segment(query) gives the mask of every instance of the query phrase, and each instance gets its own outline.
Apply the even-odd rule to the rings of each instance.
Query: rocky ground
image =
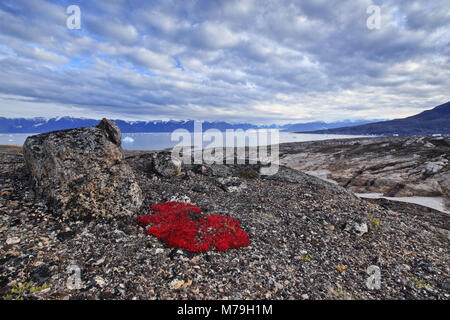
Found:
[[[387,137],[343,139],[282,144],[280,148],[281,163],[289,167],[323,178],[332,180],[354,192],[361,193],[382,193],[386,196],[393,197],[424,196],[443,197],[446,209],[450,210],[450,137]]]
[[[339,299],[450,299],[449,226],[448,215],[433,211],[424,212],[420,206],[405,207],[398,203],[367,201],[358,198],[343,188],[282,166],[276,176],[258,176],[259,165],[235,165],[183,166],[181,174],[171,178],[162,177],[151,168],[152,154],[144,152],[126,153],[126,160],[133,169],[145,198],[139,213],[146,213],[151,204],[172,200],[189,200],[208,213],[227,214],[239,220],[241,227],[251,236],[251,246],[224,252],[210,251],[198,255],[167,247],[158,239],[148,235],[135,221],[135,216],[109,220],[71,221],[50,213],[45,203],[33,192],[20,147],[0,147],[0,296],[5,298],[46,299]],[[367,287],[367,267],[377,265],[381,271],[381,288],[372,290]],[[80,288],[74,281],[78,269],[81,279]],[[26,290],[20,283],[29,285]]]

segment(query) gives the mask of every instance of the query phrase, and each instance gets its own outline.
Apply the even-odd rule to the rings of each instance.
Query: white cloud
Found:
[[[104,114],[140,119],[166,118],[266,122],[313,120],[337,120],[359,118],[389,118],[409,115],[449,100],[450,74],[450,12],[447,0],[436,0],[431,3],[386,0],[381,4],[382,25],[380,30],[368,30],[366,26],[368,0],[286,1],[160,2],[94,1],[81,3],[82,29],[69,31],[65,25],[65,8],[50,1],[21,1],[0,2],[0,94],[14,97],[0,100],[1,115],[52,113],[76,115],[83,109],[86,116]]]
[[[211,49],[218,49],[229,48],[235,46],[239,43],[239,36],[234,33],[225,25],[207,21],[206,22],[193,26],[189,32],[192,33],[192,38],[194,42],[203,47]]]
[[[174,62],[168,56],[155,53],[150,50],[143,48],[139,48],[134,50],[130,53],[130,57],[138,64],[147,67],[150,71],[161,70],[168,70],[174,66]]]
[[[21,48],[15,48],[16,52],[18,52],[22,55],[28,58],[37,60],[44,63],[48,63],[52,66],[55,66],[67,64],[70,60],[64,56],[41,48],[35,47],[23,47]]]

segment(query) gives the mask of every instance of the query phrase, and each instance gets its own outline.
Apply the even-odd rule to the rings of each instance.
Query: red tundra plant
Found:
[[[184,249],[191,252],[204,252],[214,246],[218,252],[250,245],[249,235],[240,228],[237,220],[228,216],[218,215],[214,214],[203,216],[201,209],[190,204],[179,202],[167,202],[160,204],[152,205],[151,210],[153,214],[140,215],[137,219],[138,223],[142,226],[148,226],[147,233],[155,236],[162,240],[170,247],[176,247]]]

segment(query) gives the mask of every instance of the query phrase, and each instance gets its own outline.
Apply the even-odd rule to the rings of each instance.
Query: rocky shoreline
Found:
[[[287,166],[338,184],[356,193],[380,193],[389,197],[409,197],[413,196],[442,197],[444,209],[450,211],[450,136],[440,137],[378,137],[347,139],[342,139],[282,144],[280,148],[281,158],[281,163]]]
[[[362,199],[341,187],[283,166],[274,176],[260,176],[260,165],[182,165],[176,175],[167,174],[155,165],[155,160],[165,154],[150,152],[124,152],[123,162],[131,168],[143,196],[142,205],[133,215],[102,216],[81,220],[71,219],[53,210],[34,188],[21,148],[0,146],[0,253],[0,295],[5,298],[44,299],[450,299],[449,216],[436,211],[425,212],[420,206]],[[147,235],[135,220],[138,214],[147,213],[150,205],[171,200],[188,201],[209,213],[226,214],[238,220],[240,225],[250,236],[251,246],[221,252],[213,251],[197,254],[166,247],[158,238]],[[369,289],[366,281],[370,276],[367,271],[371,265],[381,269],[381,288]],[[12,293],[21,282],[31,285],[19,294]],[[72,280],[78,269],[80,277],[79,286],[74,286]]]

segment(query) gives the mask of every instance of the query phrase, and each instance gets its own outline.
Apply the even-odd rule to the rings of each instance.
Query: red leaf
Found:
[[[162,240],[170,247],[178,247],[193,252],[202,252],[207,251],[211,247],[215,247],[217,251],[224,251],[233,248],[237,248],[250,245],[249,235],[239,227],[238,221],[228,216],[213,214],[193,219],[192,214],[199,214],[202,212],[201,208],[188,204],[180,202],[167,202],[159,204],[152,205],[150,210],[155,213],[138,216],[136,221],[142,226],[148,226],[147,233],[155,236]]]

